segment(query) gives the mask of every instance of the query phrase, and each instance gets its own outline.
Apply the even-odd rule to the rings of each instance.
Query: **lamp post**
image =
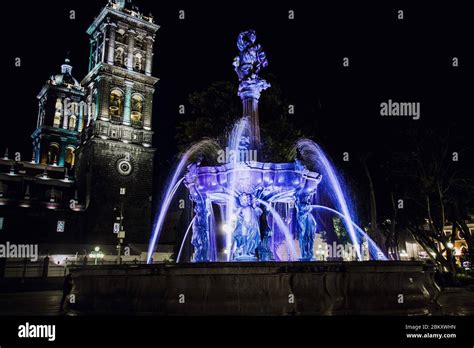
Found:
[[[118,241],[117,250],[117,264],[121,264],[121,246],[125,237],[125,232],[123,229],[123,201],[121,204],[120,211],[120,215],[119,230],[117,234]]]
[[[90,256],[91,257],[95,259],[94,264],[97,265],[97,262],[100,257],[101,260],[104,256],[103,252],[101,251],[99,246],[97,246],[94,248],[94,252],[91,253]]]
[[[121,198],[120,211],[119,224],[119,228],[117,234],[118,243],[117,246],[117,264],[121,265],[121,248],[123,241],[125,237],[125,232],[123,229],[123,197],[125,194],[125,188],[121,188],[120,193]]]

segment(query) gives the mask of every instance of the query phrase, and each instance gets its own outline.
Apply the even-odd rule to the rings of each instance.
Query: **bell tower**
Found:
[[[84,90],[77,80],[72,75],[72,67],[69,59],[67,57],[61,67],[61,73],[51,76],[41,90],[37,97],[39,103],[38,108],[37,129],[32,133],[33,145],[33,161],[45,165],[62,166],[72,169],[75,163],[75,151],[79,142],[79,134],[82,130],[84,125],[83,110],[84,100]]]
[[[151,17],[143,15],[136,6],[120,1],[110,1],[87,30],[90,39],[89,72],[81,83],[92,106],[92,119],[82,134],[81,143],[77,151],[78,160],[77,164],[79,193],[86,206],[87,229],[90,243],[109,241],[113,243],[117,243],[117,236],[114,232],[114,225],[117,221],[117,216],[123,216],[121,229],[126,230],[125,242],[146,243],[150,234],[153,160],[155,150],[152,146],[152,102],[156,84],[158,79],[152,76],[153,50],[155,34],[159,27]]]

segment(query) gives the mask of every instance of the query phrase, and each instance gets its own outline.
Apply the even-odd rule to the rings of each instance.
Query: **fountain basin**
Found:
[[[229,163],[219,166],[191,167],[186,176],[185,184],[190,192],[191,197],[206,197],[210,194],[217,193],[225,193],[230,187],[230,183],[234,182],[239,191],[244,192],[250,192],[262,189],[261,196],[275,195],[279,193],[290,192],[296,192],[309,194],[315,192],[321,179],[321,175],[315,172],[309,171],[295,163],[265,163],[252,161],[247,163],[240,162],[234,163]],[[225,204],[225,201],[220,202],[218,198],[214,202]],[[273,202],[280,202],[276,198]]]
[[[73,293],[77,300],[67,308],[73,314],[123,314],[180,315],[257,315],[274,316],[297,315],[425,315],[430,314],[430,307],[439,294],[439,289],[434,281],[434,267],[421,262],[381,261],[361,262],[262,262],[254,263],[248,262],[167,264],[106,266],[93,266],[71,269],[74,281]]]

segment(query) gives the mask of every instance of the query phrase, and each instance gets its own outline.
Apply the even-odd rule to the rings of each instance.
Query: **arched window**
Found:
[[[115,50],[115,60],[114,58],[115,64],[116,66],[120,66],[120,67],[124,65],[124,51],[122,47],[117,47]]]
[[[142,39],[138,38],[137,38],[135,42],[135,48],[142,50],[144,49],[144,44]]]
[[[69,119],[73,111],[73,105],[70,99],[70,98],[65,97],[63,101],[63,117],[62,126],[64,129],[68,129],[69,123],[68,125]]]
[[[142,116],[143,100],[142,96],[138,95],[139,94],[135,94],[132,96],[131,105],[131,117],[132,125],[134,125],[141,126],[142,120]]]
[[[74,131],[76,127],[77,121],[77,117],[75,115],[71,115],[73,116],[70,116],[69,121],[68,129]]]
[[[125,38],[124,33],[126,32],[122,29],[118,29],[116,32],[116,36],[115,39],[116,41],[121,43],[125,43]]]
[[[59,150],[60,149],[59,144],[55,143],[50,143],[48,149],[48,158],[47,163],[50,164],[58,164]]]
[[[55,106],[55,111],[53,123],[53,127],[59,128],[61,125],[62,115],[63,107],[62,103],[61,98],[57,98]]]
[[[75,130],[77,125],[77,119],[79,111],[79,106],[77,102],[74,102],[70,103],[70,111],[69,109],[70,115],[68,121],[68,129],[71,130]]]
[[[113,90],[112,90],[110,94],[109,109],[109,113],[112,120],[120,122],[122,118],[123,112],[123,93],[119,90],[115,89]]]
[[[65,159],[65,166],[69,169],[71,169],[75,164],[75,148],[71,146],[68,146],[66,150]]]
[[[73,102],[72,105],[72,114],[76,116],[77,117],[79,113],[79,107],[80,107],[78,102]]]
[[[142,70],[142,57],[141,53],[136,53],[133,58],[133,69],[136,71],[141,72]]]

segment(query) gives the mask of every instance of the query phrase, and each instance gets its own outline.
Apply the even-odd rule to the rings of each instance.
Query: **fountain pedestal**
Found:
[[[75,304],[69,304],[69,311],[81,314],[126,314],[231,316],[240,315],[266,315],[270,316],[299,315],[428,315],[439,293],[439,289],[433,279],[435,270],[432,266],[417,262],[395,261],[371,261],[367,262],[314,262],[286,263],[262,262],[166,264],[118,266],[93,266],[71,269],[74,283]],[[399,294],[403,294],[404,302],[400,303]]]

